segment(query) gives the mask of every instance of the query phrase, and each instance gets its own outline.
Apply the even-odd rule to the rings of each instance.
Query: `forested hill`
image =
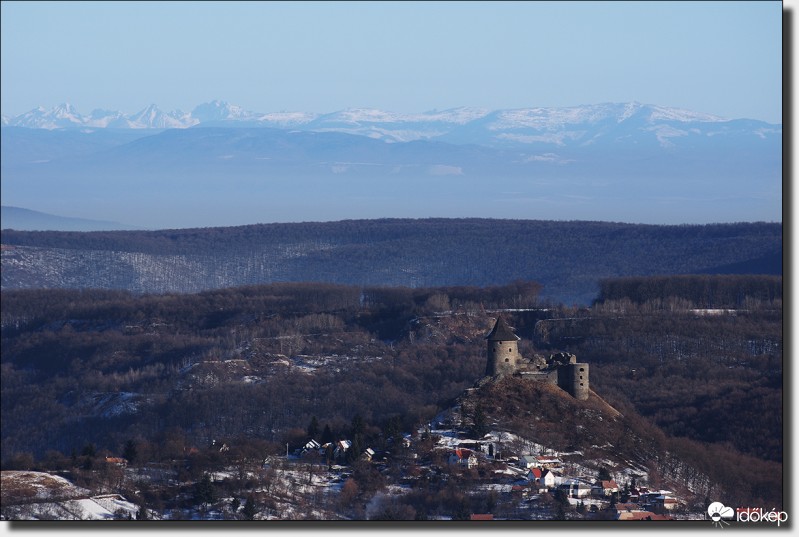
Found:
[[[28,232],[9,230],[2,231],[2,288],[103,288],[147,292],[190,292],[241,285],[288,281],[313,281],[355,285],[423,286],[500,285],[516,280],[533,280],[543,285],[541,298],[558,302],[587,304],[597,297],[600,280],[611,277],[668,274],[725,273],[782,274],[782,225],[778,223],[746,223],[664,226],[598,222],[477,219],[378,219],[314,223],[263,224],[237,227],[147,231],[75,232]]]

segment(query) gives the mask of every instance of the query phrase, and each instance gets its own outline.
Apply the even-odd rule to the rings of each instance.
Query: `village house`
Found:
[[[618,493],[620,489],[617,483],[613,480],[605,481],[607,480],[601,480],[596,483],[592,488],[592,493],[598,496],[604,496],[608,497],[613,495],[614,493]]]
[[[532,455],[523,455],[519,461],[519,466],[528,469],[535,467],[544,469],[555,470],[561,470],[563,463],[559,458],[554,456]]]
[[[301,449],[301,453],[303,454],[309,451],[316,451],[318,452],[320,450],[321,446],[318,442],[312,439],[311,438]]]
[[[569,479],[562,482],[558,487],[561,490],[570,497],[576,498],[580,498],[588,496],[591,494],[592,489],[590,485],[577,479]]]
[[[448,458],[448,463],[451,465],[459,465],[470,469],[476,467],[478,463],[477,457],[473,451],[462,448],[457,448],[451,452]]]
[[[670,517],[658,514],[642,509],[638,504],[632,503],[618,503],[613,509],[616,520],[671,520]]]
[[[544,492],[555,487],[558,483],[558,480],[555,474],[550,470],[539,468],[531,468],[527,474],[527,479],[532,484],[534,483],[537,487],[539,492]]]
[[[652,509],[658,513],[662,513],[672,511],[679,508],[679,503],[674,497],[664,494],[660,494],[653,499],[651,503]]]
[[[561,468],[563,463],[558,457],[552,456],[548,456],[540,455],[536,457],[537,465],[543,468],[553,470]]]
[[[347,440],[339,440],[334,443],[334,448],[333,455],[335,459],[342,459],[351,446],[351,441]]]
[[[639,499],[638,503],[642,505],[653,506],[658,502],[658,497],[666,497],[673,498],[673,492],[665,490],[652,491],[645,488],[639,488]]]
[[[470,516],[470,520],[475,521],[490,521],[494,520],[493,515],[493,514],[488,513],[490,514],[471,514]]]

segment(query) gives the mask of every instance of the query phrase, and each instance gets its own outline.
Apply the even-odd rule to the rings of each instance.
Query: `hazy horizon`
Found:
[[[775,1],[422,2],[1,2],[0,111],[10,117],[68,102],[84,115],[98,109],[134,114],[155,103],[164,113],[221,99],[246,111],[324,113],[360,108],[407,114],[466,107],[493,110],[567,108],[604,103],[642,103],[731,119],[749,119],[781,126],[783,111],[783,2]],[[341,152],[337,141],[309,160],[311,142],[292,146],[299,157],[287,167],[268,167],[257,153],[228,139],[214,162],[201,147],[174,169],[154,139],[145,151],[107,166],[98,160],[84,169],[62,159],[74,146],[12,165],[4,154],[3,203],[52,214],[158,228],[230,226],[265,222],[326,221],[363,218],[509,218],[666,224],[782,220],[780,128],[738,132],[706,151],[704,143],[719,134],[693,125],[649,124],[610,133],[606,140],[643,135],[611,161],[576,152],[595,143],[576,132],[548,126],[546,131],[520,123],[502,135],[535,143],[468,152],[466,144],[480,145],[499,125],[469,125],[469,129],[427,139],[452,144],[440,156],[419,143],[403,152],[357,143]],[[382,125],[358,132],[374,139],[382,136]],[[419,171],[414,175],[393,174],[392,168]],[[260,140],[255,150],[267,152],[269,142]],[[468,137],[480,128],[482,139]],[[384,161],[376,153],[392,153]]]

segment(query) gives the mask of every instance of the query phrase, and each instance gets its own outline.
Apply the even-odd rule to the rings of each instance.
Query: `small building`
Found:
[[[559,458],[555,456],[550,456],[540,455],[536,457],[537,465],[541,467],[546,469],[550,469],[561,468],[563,463]]]
[[[647,520],[654,521],[671,520],[671,517],[664,515],[653,513],[653,512],[640,509],[626,510],[621,510],[617,507],[615,511],[616,515],[615,516],[616,520],[625,521],[631,520],[636,521]]]
[[[558,487],[559,491],[560,489],[570,497],[575,498],[582,498],[590,495],[592,490],[591,486],[583,482],[576,479],[569,479],[562,482]]]
[[[494,520],[493,515],[493,514],[488,513],[490,514],[471,514],[470,516],[470,520],[489,521],[490,521]]]
[[[351,446],[351,442],[348,440],[339,440],[334,443],[334,449],[333,454],[334,458],[339,459],[344,457],[347,451]]]
[[[618,493],[620,489],[617,483],[613,480],[605,481],[607,480],[601,480],[596,483],[592,488],[593,493],[598,496],[604,496],[608,497],[613,495],[614,493]]]
[[[532,468],[527,475],[528,480],[535,483],[540,492],[554,488],[557,483],[557,479],[554,473],[548,469]]]
[[[454,449],[447,460],[450,465],[459,465],[470,469],[477,466],[478,462],[477,457],[473,451],[461,448]]]
[[[660,513],[672,511],[679,507],[679,502],[674,498],[670,496],[666,495],[659,495],[653,499],[651,504],[654,511]]]
[[[538,480],[540,486],[547,489],[555,487],[558,483],[559,479],[557,474],[550,470],[546,469],[540,469],[541,474]]]
[[[321,447],[321,445],[316,441],[312,439],[311,439],[303,446],[302,450],[303,452],[310,451],[318,451]]]
[[[652,506],[658,503],[658,497],[668,497],[673,498],[673,492],[665,490],[654,491],[643,488],[639,488],[639,503],[643,505],[648,505]]]
[[[628,502],[624,503],[617,503],[614,508],[618,511],[638,511],[642,510],[640,506],[636,503],[632,502]]]

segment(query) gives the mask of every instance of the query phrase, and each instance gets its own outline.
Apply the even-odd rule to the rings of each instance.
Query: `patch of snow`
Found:
[[[705,122],[718,122],[729,121],[721,117],[703,113],[695,112],[683,109],[656,106],[652,106],[652,111],[650,115],[650,120],[666,120],[684,122],[692,122],[696,121]]]

